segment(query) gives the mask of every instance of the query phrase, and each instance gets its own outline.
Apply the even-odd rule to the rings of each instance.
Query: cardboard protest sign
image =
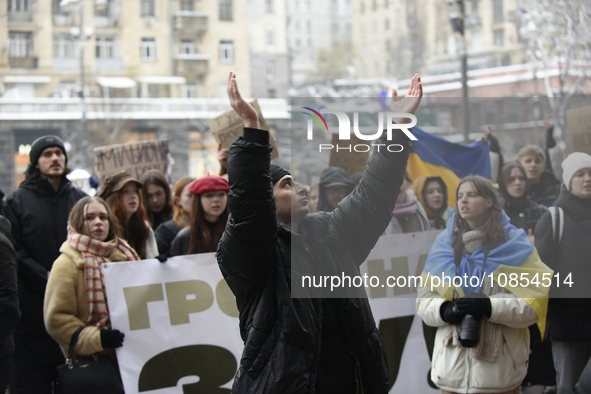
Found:
[[[368,151],[364,151],[367,145],[366,142],[360,139],[356,135],[351,135],[351,139],[347,141],[339,140],[339,135],[335,132],[332,136],[332,140],[331,144],[335,147],[331,150],[329,166],[333,167],[334,166],[344,168],[349,175],[359,172],[364,172],[370,152]],[[361,148],[359,152],[355,150],[358,144]]]
[[[238,136],[242,136],[244,124],[236,112],[233,109],[207,121],[217,143],[221,143],[222,150],[229,148],[233,140]],[[269,131],[268,125],[262,115],[260,107],[256,100],[250,103],[258,113],[261,129]],[[275,158],[279,156],[274,137],[270,133],[270,142],[273,146],[271,158]]]
[[[591,106],[574,109],[566,111],[567,127],[572,143],[572,147],[575,152],[581,152],[591,154]]]
[[[122,171],[126,171],[138,180],[144,172],[154,169],[166,174],[169,167],[169,153],[168,140],[149,140],[123,144],[118,144],[94,148],[96,156],[96,168],[99,174],[101,182],[109,175]]]

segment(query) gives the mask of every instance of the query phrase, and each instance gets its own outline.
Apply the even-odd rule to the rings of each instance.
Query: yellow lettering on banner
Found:
[[[395,278],[402,277],[405,279],[396,282],[396,279],[390,279],[390,284],[396,284],[393,288],[395,296],[411,293],[407,280],[409,275],[408,262],[408,258],[405,256],[391,259],[391,269],[386,271],[383,259],[368,261],[368,275],[379,277],[381,285],[377,287],[370,287],[370,297],[371,299],[387,297],[387,289],[388,277],[391,276]],[[397,284],[400,283],[400,288]]]
[[[169,310],[171,325],[187,324],[190,323],[189,316],[190,314],[204,311],[213,305],[214,299],[213,291],[208,283],[200,280],[185,281],[165,283]]]
[[[163,301],[164,297],[161,284],[148,285],[125,288],[123,290],[126,302],[131,330],[149,329],[150,327],[149,315],[147,306],[148,302]]]
[[[239,317],[239,312],[237,308],[235,297],[224,278],[216,285],[216,297],[218,305],[222,311],[222,312],[231,317]]]

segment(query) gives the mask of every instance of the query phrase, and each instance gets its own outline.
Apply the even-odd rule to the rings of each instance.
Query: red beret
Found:
[[[224,191],[229,192],[230,188],[229,184],[227,180],[221,176],[217,175],[205,175],[192,183],[189,188],[190,193],[198,195],[210,192],[219,191]]]

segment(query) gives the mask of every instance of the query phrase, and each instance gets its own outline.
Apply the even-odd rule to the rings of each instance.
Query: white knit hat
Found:
[[[571,181],[575,173],[580,170],[584,168],[591,168],[591,157],[589,154],[578,152],[574,152],[569,155],[562,163],[563,173],[563,181],[566,187],[570,192],[571,188]]]

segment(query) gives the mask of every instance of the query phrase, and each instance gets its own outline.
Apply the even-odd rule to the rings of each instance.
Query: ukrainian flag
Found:
[[[458,267],[455,264],[452,241],[454,233],[455,212],[450,218],[446,229],[440,233],[430,251],[421,276],[423,285],[431,288],[443,298],[451,301],[455,292],[458,298],[479,292],[478,283],[468,280],[461,283],[459,287],[453,286],[453,276],[482,278],[486,275],[503,288],[517,297],[521,298],[531,306],[538,316],[537,324],[543,339],[545,328],[549,292],[552,277],[554,272],[541,261],[536,249],[531,243],[525,232],[511,224],[508,216],[503,210],[501,219],[505,232],[506,239],[485,255],[482,244],[471,255],[464,254]],[[440,278],[435,281],[433,277]]]
[[[456,202],[455,191],[461,179],[471,174],[481,175],[487,179],[491,179],[491,172],[488,143],[482,141],[478,142],[473,142],[467,145],[454,143],[436,135],[428,133],[415,126],[412,131],[418,140],[412,142],[412,150],[408,163],[408,169],[412,180],[420,176],[435,175],[441,176],[447,186],[448,198],[448,205],[455,208]]]

